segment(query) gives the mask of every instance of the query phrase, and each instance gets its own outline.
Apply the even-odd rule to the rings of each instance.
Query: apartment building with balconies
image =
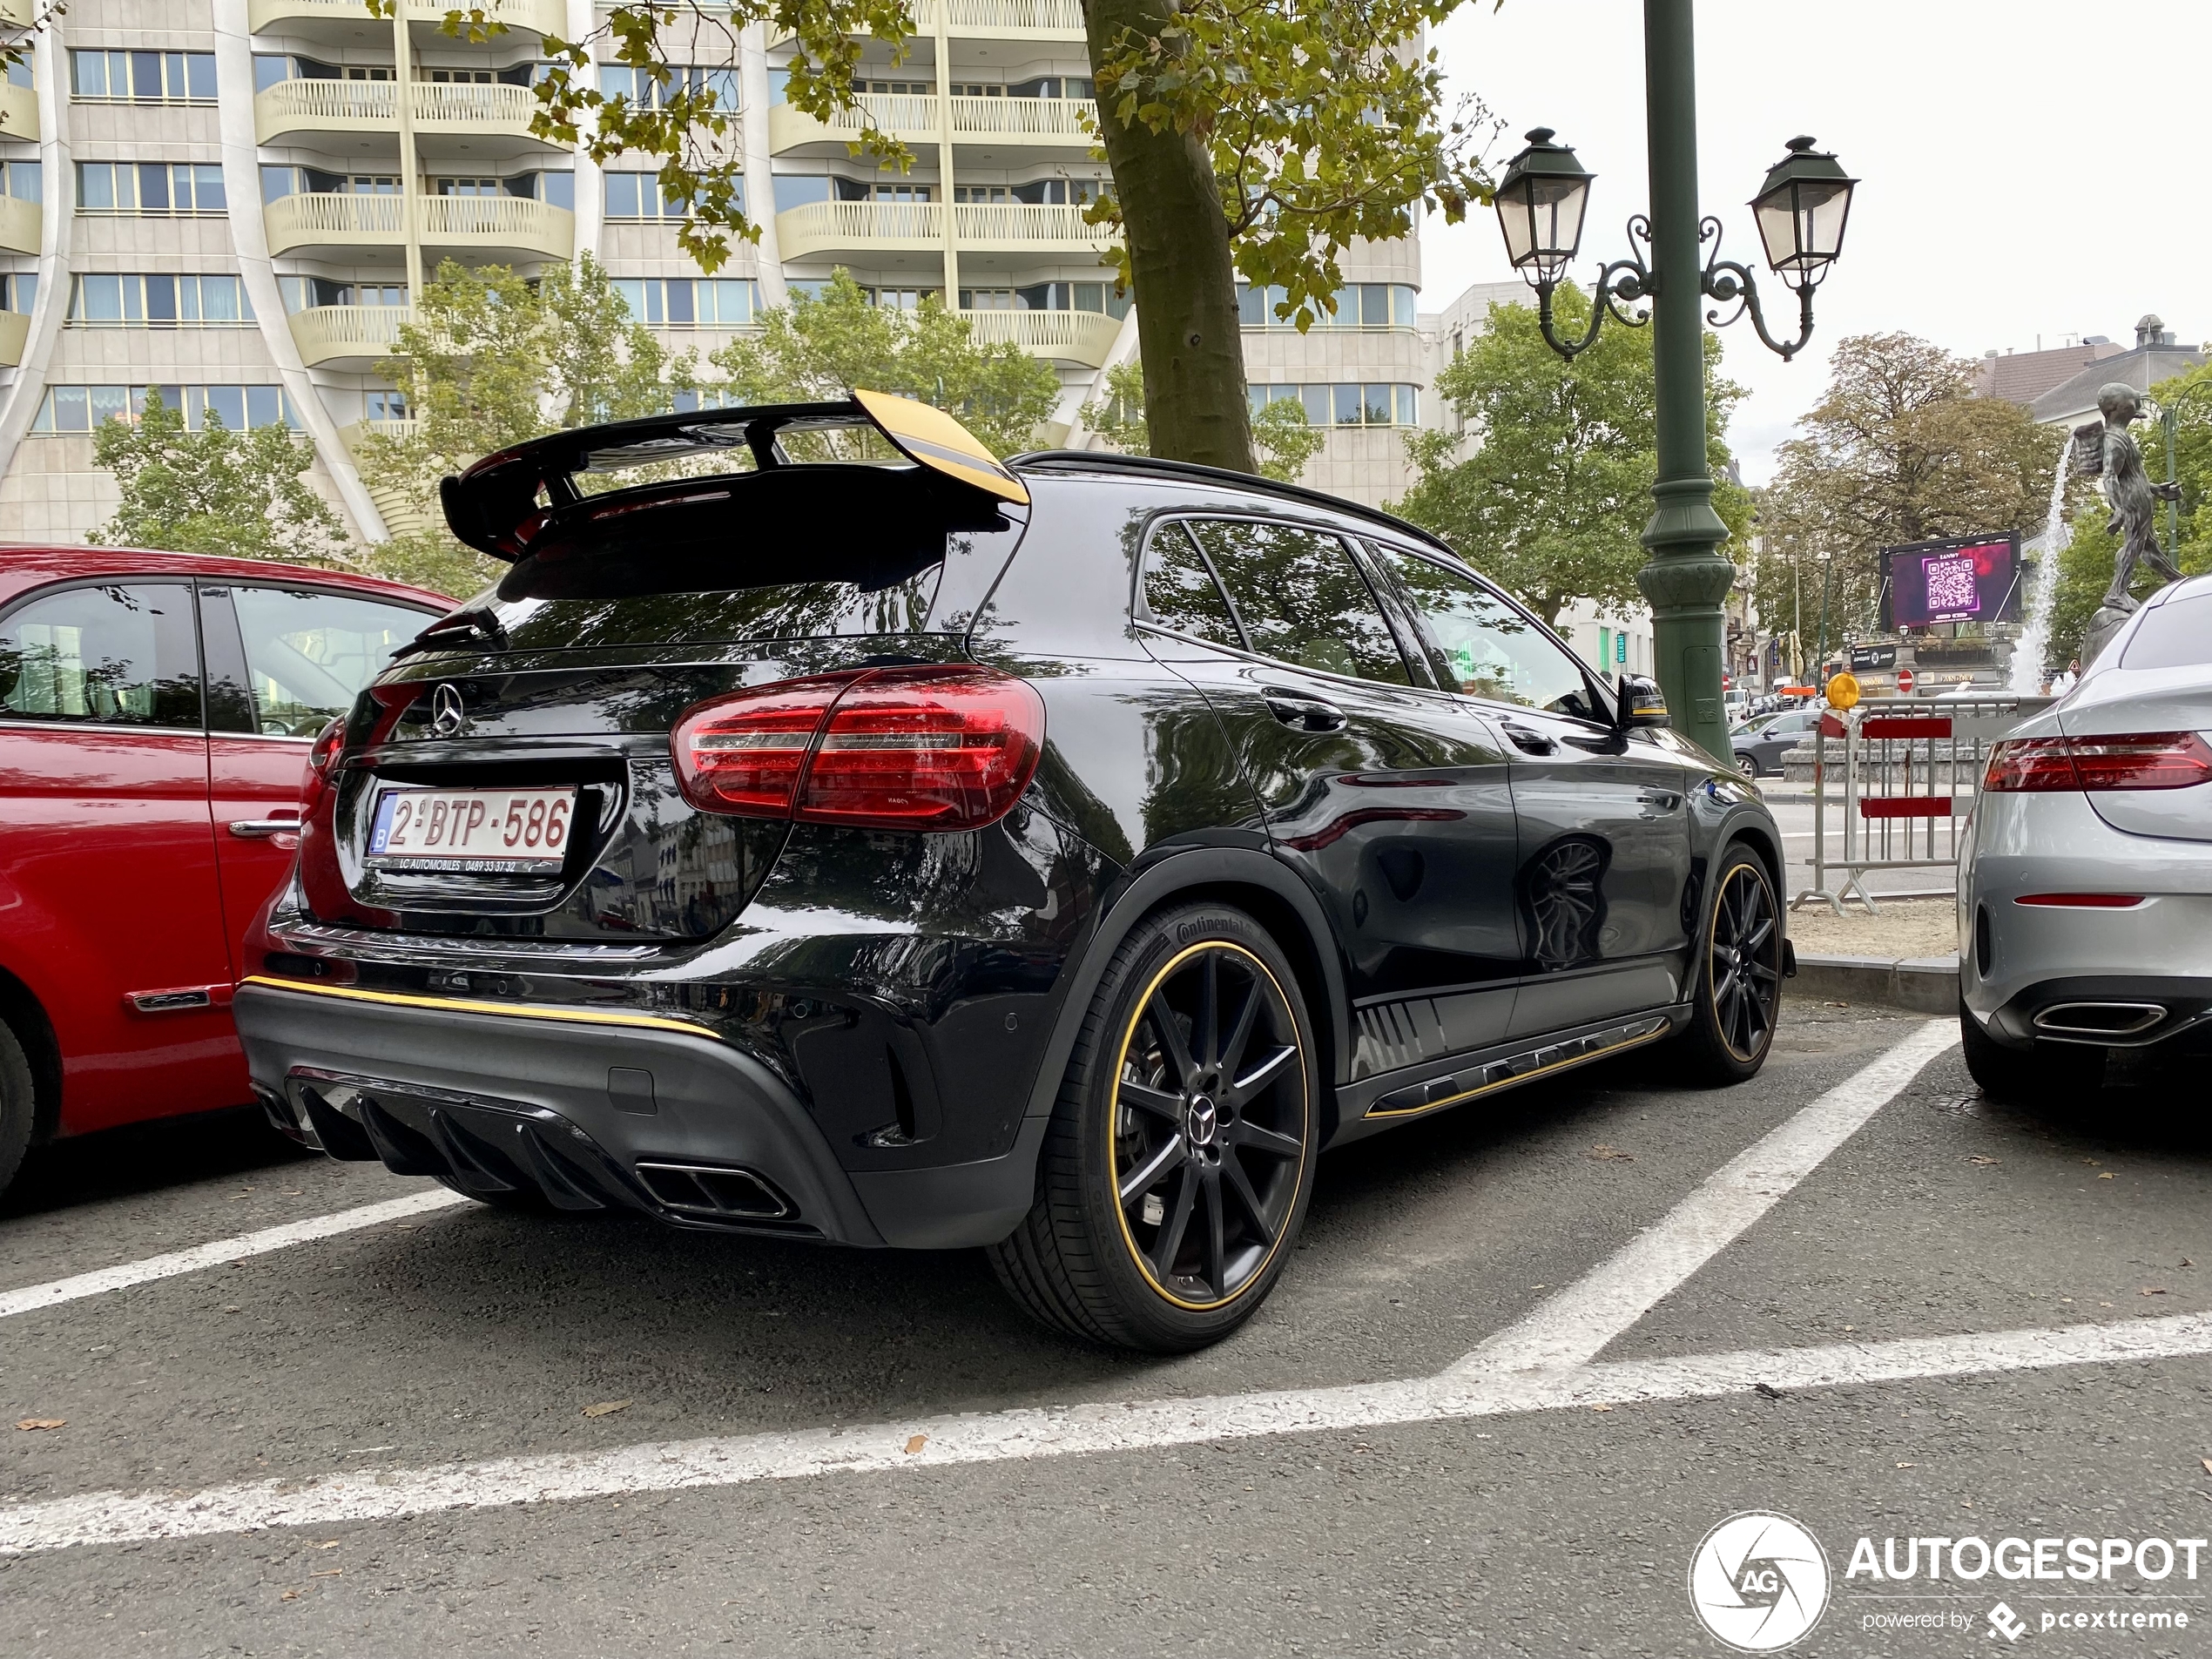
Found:
[[[1053,364],[1064,387],[1050,438],[1089,443],[1081,412],[1105,370],[1136,351],[1130,299],[1117,290],[1106,234],[1084,219],[1107,174],[1092,155],[1094,106],[1078,0],[917,0],[917,34],[902,58],[872,40],[861,54],[860,108],[829,123],[801,114],[780,96],[792,44],[704,10],[687,17],[671,60],[738,113],[729,142],[741,153],[745,204],[762,232],[710,275],[678,246],[684,204],[663,201],[652,167],[618,158],[604,168],[529,132],[545,34],[587,37],[598,24],[589,0],[480,0],[508,32],[473,44],[442,31],[448,0],[404,0],[395,18],[373,18],[360,0],[78,0],[31,39],[30,63],[0,82],[0,540],[78,540],[113,512],[114,482],[91,462],[96,424],[137,410],[152,388],[199,422],[212,410],[231,427],[286,423],[313,449],[312,479],[361,536],[377,537],[409,504],[373,500],[352,462],[361,434],[407,416],[403,401],[377,372],[421,284],[445,259],[534,271],[589,249],[610,272],[639,320],[702,355],[842,266],[881,305],[914,306],[933,293],[954,302],[984,340],[1011,341]],[[1337,313],[1303,334],[1275,314],[1279,294],[1242,295],[1252,400],[1295,399],[1329,435],[1305,481],[1372,502],[1405,488],[1403,429],[1428,417],[1430,361],[1419,326],[1420,245],[1414,239],[1351,249]],[[853,155],[851,142],[870,125],[900,138],[913,158],[904,171]],[[594,66],[603,89],[651,98],[652,85],[612,64]],[[30,0],[0,0],[0,28],[26,26]]]

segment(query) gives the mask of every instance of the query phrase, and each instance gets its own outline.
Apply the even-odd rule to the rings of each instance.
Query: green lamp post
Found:
[[[1654,512],[1641,537],[1650,556],[1637,578],[1654,614],[1658,677],[1677,728],[1716,757],[1730,754],[1723,703],[1724,602],[1735,569],[1716,550],[1727,529],[1711,505],[1712,480],[1707,458],[1702,325],[1723,326],[1748,314],[1761,341],[1786,361],[1805,347],[1812,333],[1812,294],[1840,251],[1855,182],[1808,137],[1793,139],[1750,203],[1770,269],[1799,296],[1800,331],[1791,342],[1770,334],[1750,269],[1719,257],[1721,226],[1697,208],[1693,0],[1644,0],[1650,213],[1629,219],[1629,256],[1605,264],[1597,278],[1588,328],[1579,339],[1562,338],[1554,328],[1552,295],[1578,250],[1593,177],[1549,129],[1536,128],[1501,181],[1494,200],[1510,260],[1537,293],[1541,330],[1553,348],[1568,360],[1593,343],[1605,321],[1654,327],[1657,462]],[[1728,317],[1700,310],[1706,299],[1737,307]]]

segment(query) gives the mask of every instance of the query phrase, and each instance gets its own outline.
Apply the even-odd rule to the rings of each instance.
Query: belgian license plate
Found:
[[[469,873],[543,873],[558,867],[565,857],[577,792],[573,787],[496,790],[386,789],[378,799],[367,848],[368,858],[381,865]]]

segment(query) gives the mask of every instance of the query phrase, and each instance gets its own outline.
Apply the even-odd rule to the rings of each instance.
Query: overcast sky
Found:
[[[1729,435],[1750,482],[1766,481],[1773,452],[1826,383],[1825,346],[1849,334],[1907,330],[1967,356],[2099,334],[2131,344],[2135,319],[2155,310],[2186,344],[2212,338],[2212,220],[2202,186],[2208,152],[2201,78],[2212,56],[2212,0],[2130,0],[2116,6],[2028,0],[1700,0],[1697,9],[1702,206],[1724,218],[1727,253],[1764,272],[1746,203],[1791,135],[1811,133],[1860,179],[1843,256],[1817,294],[1815,344],[1788,365],[1764,351],[1746,321],[1723,332],[1727,373],[1750,388]],[[1509,125],[1494,158],[1500,172],[1528,127],[1551,125],[1597,178],[1576,275],[1587,284],[1600,261],[1625,253],[1624,219],[1648,201],[1640,0],[1469,0],[1434,39],[1455,88],[1477,94]],[[1423,228],[1425,307],[1438,309],[1470,283],[1511,278],[1492,212],[1452,228],[1433,215]],[[1770,324],[1795,320],[1795,301],[1768,278]]]

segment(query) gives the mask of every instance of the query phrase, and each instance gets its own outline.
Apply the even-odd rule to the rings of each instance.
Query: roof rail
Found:
[[[1210,465],[1103,451],[1049,450],[1025,453],[1010,457],[1006,463],[1010,469],[1042,469],[1149,474],[1200,480],[1285,497],[1373,521],[1428,544],[1458,560],[1463,557],[1439,536],[1393,514],[1318,490]]]

